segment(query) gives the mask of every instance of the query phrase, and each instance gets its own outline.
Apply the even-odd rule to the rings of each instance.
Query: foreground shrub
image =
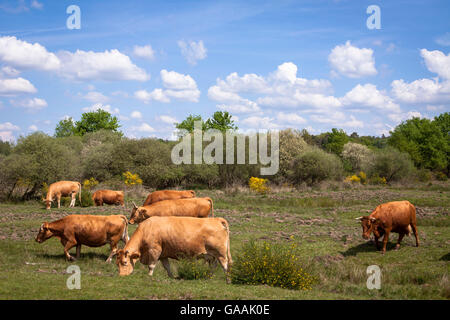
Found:
[[[179,278],[187,280],[210,279],[213,275],[213,271],[211,267],[205,260],[201,259],[196,259],[183,257],[178,260],[178,267],[177,269]]]
[[[249,186],[250,190],[258,193],[263,194],[269,191],[269,187],[266,186],[266,184],[268,180],[263,178],[251,177],[249,180]]]
[[[414,165],[410,157],[407,153],[403,153],[394,148],[390,147],[386,147],[376,153],[372,164],[370,170],[371,175],[377,175],[381,177],[385,177],[387,183],[394,181],[397,181],[408,178],[414,175],[415,171]]]
[[[92,195],[90,191],[85,189],[82,189],[81,194],[81,203],[80,205],[79,199],[79,195],[77,195],[76,200],[76,206],[87,207],[93,206],[94,204],[93,200],[92,199]],[[68,198],[69,200],[69,204],[70,202],[70,198]]]
[[[240,253],[235,257],[231,272],[232,283],[239,284],[248,284],[253,285],[262,284],[277,287],[300,290],[310,290],[315,280],[316,279],[303,270],[298,258],[295,254],[295,245],[288,246],[279,244],[275,245],[266,242],[258,243],[251,241],[244,245]]]
[[[309,185],[313,185],[327,179],[339,179],[342,177],[343,169],[342,163],[338,156],[326,152],[317,148],[311,148],[295,160],[292,178],[297,185],[304,182]]]

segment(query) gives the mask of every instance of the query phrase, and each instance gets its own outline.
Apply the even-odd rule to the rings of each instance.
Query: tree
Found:
[[[76,131],[77,134],[82,136],[87,133],[97,131],[102,129],[111,131],[115,132],[119,132],[118,129],[120,126],[117,117],[112,115],[108,112],[101,109],[95,110],[97,111],[83,113],[81,119],[75,123]]]
[[[71,136],[76,135],[76,128],[73,120],[71,116],[70,118],[61,120],[56,127],[54,136],[59,138],[62,137],[67,137]]]
[[[225,111],[225,112],[220,111],[216,111],[213,115],[211,119],[210,117],[206,122],[206,128],[209,129],[215,129],[220,131],[225,132],[229,130],[233,130],[234,131],[238,129],[238,127],[234,124],[234,120],[232,120],[232,115]]]
[[[341,155],[344,146],[349,140],[349,139],[346,133],[341,129],[339,129],[333,128],[331,133],[329,133],[327,141],[324,146],[326,150],[333,153],[337,155]]]
[[[4,141],[0,140],[0,154],[1,154],[6,156],[10,154],[11,152],[12,147],[10,142],[6,141]]]
[[[448,158],[449,138],[442,133],[445,128],[445,114],[440,121],[432,121],[428,119],[413,118],[403,122],[394,129],[388,141],[389,145],[394,147],[403,152],[407,152],[411,157],[417,167],[433,170],[442,170],[448,166]]]
[[[196,121],[200,121],[202,126],[202,131],[206,130],[206,125],[201,116],[199,115],[189,115],[187,118],[180,123],[176,123],[175,126],[179,131],[178,136],[182,136],[187,133],[193,133],[194,129],[194,125]]]
[[[362,170],[366,170],[367,166],[371,159],[372,151],[367,147],[363,145],[358,143],[349,142],[344,145],[342,153],[342,159],[350,164],[352,171],[354,172]]]

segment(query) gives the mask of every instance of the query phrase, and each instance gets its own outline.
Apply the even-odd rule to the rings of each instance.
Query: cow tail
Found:
[[[125,223],[125,227],[122,235],[122,239],[125,243],[125,244],[129,241],[128,230],[128,221],[126,217],[127,216],[121,215],[122,220],[123,219]]]
[[[223,218],[222,224],[226,230],[227,234],[227,242],[226,246],[227,246],[226,250],[227,252],[228,268],[227,272],[229,272],[231,270],[232,260],[230,249],[230,232],[228,222],[224,219]]]
[[[211,198],[207,198],[211,205],[210,213],[212,217],[214,217],[213,204],[213,200]]]
[[[79,188],[79,196],[80,206],[82,206],[82,205],[81,198],[82,200],[81,195],[81,189],[82,187],[80,182],[78,182]]]

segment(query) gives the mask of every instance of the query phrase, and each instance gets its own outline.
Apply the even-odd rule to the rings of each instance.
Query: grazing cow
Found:
[[[81,204],[81,183],[73,181],[60,181],[53,183],[49,186],[46,198],[42,201],[46,202],[46,209],[49,210],[53,201],[55,196],[57,197],[58,208],[60,208],[60,201],[62,196],[71,196],[72,199],[69,207],[75,207],[76,194],[79,193],[79,199]]]
[[[149,194],[146,199],[143,205],[143,206],[147,206],[159,201],[168,200],[182,199],[187,198],[193,198],[196,196],[195,191],[191,190],[185,190],[181,191],[175,190],[158,190],[160,191],[155,191]]]
[[[98,190],[93,194],[92,199],[96,206],[103,206],[104,202],[105,204],[114,205],[120,205],[124,208],[124,193],[123,191],[103,190]]]
[[[151,217],[140,224],[125,247],[117,252],[116,263],[119,269],[119,275],[128,275],[132,273],[136,262],[139,259],[141,263],[148,265],[149,271],[149,275],[151,276],[158,260],[160,260],[167,272],[169,277],[173,277],[170,269],[169,258],[174,259],[181,257],[213,257],[217,259],[224,270],[227,277],[227,282],[229,282],[229,272],[232,261],[230,251],[229,228],[227,221],[222,218],[214,218],[204,219],[188,217]]]
[[[154,216],[185,216],[202,218],[207,217],[211,213],[212,217],[214,217],[213,208],[213,202],[211,198],[207,197],[203,198],[192,198],[188,199],[166,200],[157,202],[149,206],[138,207],[133,203],[134,207],[131,214],[129,222],[130,224],[139,223],[148,218]]]
[[[384,235],[382,253],[384,254],[386,250],[386,246],[391,232],[399,233],[399,237],[397,242],[396,249],[400,249],[400,244],[404,236],[414,232],[417,248],[419,245],[419,240],[416,222],[416,208],[408,201],[395,201],[379,205],[369,216],[363,216],[356,219],[360,220],[363,228],[363,239],[369,239],[371,233],[373,232],[375,237],[375,244],[378,250],[379,248],[378,239]]]
[[[112,258],[117,252],[117,245],[120,239],[126,243],[129,241],[128,232],[128,223],[127,218],[123,215],[100,216],[94,215],[70,215],[53,222],[44,222],[41,226],[38,234],[36,238],[37,243],[41,243],[54,236],[59,238],[64,248],[64,252],[67,260],[71,261],[76,260],[69,254],[69,250],[76,245],[76,258],[80,258],[81,249],[81,245],[86,245],[90,247],[98,247],[109,243],[111,247],[111,253],[106,261],[110,262]]]

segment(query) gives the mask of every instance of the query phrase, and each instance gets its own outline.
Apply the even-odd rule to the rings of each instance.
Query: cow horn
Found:
[[[354,219],[357,220],[362,220],[363,217],[361,216],[357,218]]]
[[[375,222],[376,220],[376,218],[371,217],[370,220],[371,222]]]
[[[137,208],[139,207],[132,201],[134,207]]]

